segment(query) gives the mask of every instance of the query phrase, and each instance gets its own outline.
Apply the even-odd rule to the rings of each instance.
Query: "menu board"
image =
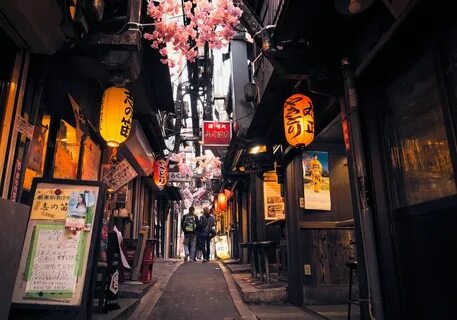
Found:
[[[277,182],[277,177],[275,172],[266,172],[263,178],[264,198],[264,202],[265,220],[277,220],[285,218],[284,209],[285,206],[283,197],[281,195],[281,191],[280,186]]]
[[[90,293],[92,275],[95,270],[95,252],[96,240],[101,228],[101,214],[104,191],[104,184],[100,182],[84,181],[34,179],[32,190],[33,198],[30,215],[24,242],[12,300],[12,313],[14,318],[14,312],[29,310],[31,305],[46,311],[48,316],[50,310],[62,310],[68,307],[70,312],[66,319],[84,319]],[[75,227],[74,222],[76,218],[81,219],[81,227]]]
[[[81,249],[82,241],[81,233],[72,234],[66,231],[63,225],[52,225],[40,224],[35,226],[35,232],[32,241],[32,248],[28,265],[26,286],[25,293],[26,297],[45,297],[53,298],[56,296],[69,298],[75,292],[76,284],[80,261],[79,250]]]
[[[113,166],[103,174],[103,180],[112,191],[115,192],[137,176],[137,174],[133,167],[129,163],[126,159]]]

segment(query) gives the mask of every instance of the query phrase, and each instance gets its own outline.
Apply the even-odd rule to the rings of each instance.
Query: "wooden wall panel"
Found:
[[[307,276],[306,285],[324,285],[347,284],[349,281],[349,269],[344,265],[348,261],[354,259],[355,255],[355,248],[354,233],[353,229],[313,229],[309,230],[303,230],[304,236],[308,241],[307,245],[313,249],[305,251],[305,264],[311,264],[311,276]]]

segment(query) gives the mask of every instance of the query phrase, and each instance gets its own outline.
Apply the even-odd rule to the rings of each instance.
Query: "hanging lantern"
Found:
[[[218,207],[220,211],[225,211],[227,207],[227,198],[225,194],[223,193],[219,193],[217,199]]]
[[[165,187],[168,181],[168,163],[165,159],[155,160],[154,166],[153,179],[155,185],[161,190]]]
[[[133,110],[133,98],[127,88],[111,87],[104,91],[100,113],[100,117],[99,130],[102,137],[110,147],[117,147],[128,138],[131,130]]]
[[[294,94],[288,98],[284,104],[284,126],[286,139],[289,144],[294,147],[301,147],[309,145],[314,140],[314,113],[312,101],[306,96],[302,94]]]

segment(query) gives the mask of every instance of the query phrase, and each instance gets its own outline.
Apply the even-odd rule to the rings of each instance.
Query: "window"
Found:
[[[384,126],[384,132],[387,144],[387,157],[392,174],[389,173],[391,190],[394,208],[401,208],[457,194],[455,181],[446,134],[438,83],[434,69],[432,54],[429,53],[423,56],[390,84],[386,91],[387,96],[386,115]]]
[[[81,133],[79,132],[65,121],[61,120],[59,130],[57,135],[56,148],[54,163],[55,165],[53,178],[69,179],[77,179],[77,173],[80,149]]]

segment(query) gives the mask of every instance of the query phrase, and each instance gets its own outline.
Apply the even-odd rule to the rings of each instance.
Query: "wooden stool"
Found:
[[[360,306],[360,302],[359,299],[353,297],[352,294],[353,274],[355,273],[357,277],[357,261],[349,261],[351,262],[346,262],[345,264],[349,269],[349,282],[348,303],[348,315],[347,319],[350,320],[351,318],[351,307],[353,304],[359,306]]]
[[[271,276],[269,262],[268,249],[271,248],[276,248],[276,242],[274,241],[261,241],[263,242],[258,242],[257,245],[259,249],[260,261],[262,276],[262,283],[263,283],[260,287],[265,288],[274,287],[271,283]],[[263,274],[265,274],[265,278],[264,280]]]

